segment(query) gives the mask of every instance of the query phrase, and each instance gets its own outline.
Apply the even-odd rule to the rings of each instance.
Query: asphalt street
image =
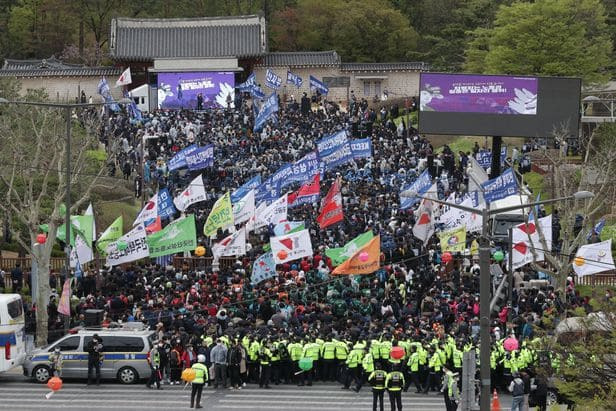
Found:
[[[173,410],[189,408],[190,398],[190,387],[164,385],[162,390],[148,390],[144,384],[132,385],[122,385],[115,382],[105,382],[98,386],[86,386],[85,382],[77,381],[65,381],[61,390],[55,393],[49,400],[44,396],[50,391],[47,386],[31,382],[14,371],[8,374],[0,375],[0,409],[27,410],[86,410],[91,411],[118,410]],[[240,390],[204,388],[202,400],[203,409],[209,411],[274,410],[323,411],[346,410],[353,411],[372,410],[372,395],[368,386],[359,393],[340,389],[340,385],[328,384],[316,384],[311,387],[298,387],[293,385],[273,386],[271,390],[260,389],[252,384]],[[403,393],[403,410],[439,411],[445,409],[443,397],[434,393],[427,395],[411,393],[409,389],[409,393]],[[504,394],[501,398],[501,406],[509,408],[511,399]],[[390,409],[387,394],[385,394],[385,411]]]

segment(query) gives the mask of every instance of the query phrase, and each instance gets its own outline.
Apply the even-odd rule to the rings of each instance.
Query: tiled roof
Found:
[[[273,67],[306,67],[329,66],[339,66],[341,62],[338,54],[334,51],[321,51],[317,52],[281,52],[269,53],[264,56],[263,62],[259,64],[260,66]]]
[[[406,70],[413,71],[425,71],[429,69],[428,63],[423,62],[395,62],[391,63],[341,63],[341,71],[402,71]]]
[[[117,60],[150,61],[156,58],[250,57],[264,55],[267,51],[265,17],[256,15],[244,16],[196,18],[168,19],[144,19],[116,18],[112,20],[111,27],[110,48],[111,56]]]
[[[6,59],[3,66],[0,70],[0,76],[5,77],[50,77],[73,76],[109,76],[118,75],[122,72],[120,68],[112,67],[89,67],[82,65],[64,63],[52,56],[51,58],[39,60],[20,60]]]

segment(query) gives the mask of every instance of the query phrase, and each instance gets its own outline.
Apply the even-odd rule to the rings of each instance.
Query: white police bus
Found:
[[[5,372],[15,367],[22,365],[26,357],[25,336],[25,323],[22,300],[20,294],[0,294],[0,372]]]

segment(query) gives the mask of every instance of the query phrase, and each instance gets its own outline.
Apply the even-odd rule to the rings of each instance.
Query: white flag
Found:
[[[612,239],[608,239],[608,240],[593,244],[581,246],[578,250],[572,264],[574,272],[579,276],[584,276],[616,269],[611,251]]]
[[[191,205],[206,200],[206,195],[202,175],[197,176],[183,192],[178,196],[173,201],[177,209],[182,212]]]
[[[256,216],[262,214],[265,209],[267,208],[267,204],[265,202],[261,202],[256,208],[254,213],[248,220],[245,225],[247,232],[249,233],[257,228],[256,223]]]
[[[514,269],[525,265],[532,262],[544,261],[544,250],[535,221],[529,221],[528,224],[523,223],[512,228],[512,265]],[[546,243],[547,251],[551,251],[552,245],[552,217],[550,215],[538,220]]]
[[[244,227],[230,235],[226,237],[221,241],[213,246],[212,247],[212,252],[214,257],[227,256],[242,256],[246,254],[246,231]]]
[[[92,203],[90,203],[84,214],[85,215],[91,215],[92,217],[92,237],[91,241],[96,241],[96,226],[94,216]]]
[[[305,257],[309,257],[313,255],[312,245],[309,232],[305,229],[300,231],[282,236],[274,237],[270,237],[270,244],[274,260],[276,264],[281,264],[285,262]]]
[[[251,188],[245,196],[240,199],[236,202],[232,204],[233,214],[234,220],[234,224],[238,225],[243,223],[247,221],[255,215],[255,190]]]
[[[155,194],[144,206],[144,207],[136,218],[134,222],[133,221],[133,226],[143,223],[151,219],[156,219],[158,212],[158,194]]]
[[[109,266],[113,266],[138,260],[149,256],[149,248],[146,239],[146,232],[143,224],[139,224],[130,231],[115,241],[109,244],[106,251],[107,256],[106,265]]]
[[[469,184],[468,189],[469,193],[476,192],[478,193],[478,199],[480,204],[485,202],[483,197],[481,184],[490,179],[485,171],[473,156],[469,156],[469,161],[471,165],[471,168],[467,169],[468,181]]]
[[[287,194],[284,195],[265,208],[261,213],[256,214],[256,224],[255,228],[257,228],[265,226],[269,226],[271,224],[275,225],[279,223],[287,220]]]
[[[116,87],[118,87],[131,84],[132,82],[130,67],[128,67],[120,76],[118,80],[116,82]]]

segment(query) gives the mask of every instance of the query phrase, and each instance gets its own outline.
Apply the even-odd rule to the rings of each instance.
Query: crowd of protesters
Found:
[[[393,122],[398,107],[376,111],[364,100],[352,99],[347,110],[325,100],[307,109],[294,101],[281,106],[276,123],[269,122],[260,132],[252,133],[254,119],[250,102],[237,96],[234,109],[163,111],[147,114],[139,124],[122,114],[110,115],[101,130],[101,140],[110,155],[109,174],[134,181],[135,195],[149,197],[165,186],[172,194],[180,191],[201,171],[209,197],[185,211],[196,215],[197,227],[202,227],[215,199],[258,174],[265,178],[286,163],[295,161],[314,149],[316,140],[346,128],[352,138],[372,138],[373,158],[358,160],[320,176],[322,196],[336,177],[341,177],[344,221],[321,231],[317,222],[318,204],[309,204],[289,209],[289,221],[303,221],[311,234],[314,256],[277,266],[277,276],[257,284],[250,284],[252,264],[272,234],[267,228],[250,233],[248,254],[221,268],[162,265],[143,261],[96,272],[92,266],[76,284],[72,326],[85,325],[85,310],[95,308],[105,310],[104,326],[140,320],[156,331],[156,351],[164,383],[179,384],[181,372],[203,356],[213,386],[238,388],[252,382],[266,389],[272,384],[312,385],[313,381],[339,381],[343,388],[359,390],[369,381],[374,387],[375,371],[402,372],[404,392],[413,386],[419,393],[444,390],[449,409],[455,409],[463,352],[479,349],[479,268],[477,256],[469,250],[473,236],[468,236],[466,252],[443,264],[437,236],[425,245],[411,234],[415,219],[414,209],[400,210],[399,190],[413,181],[428,166],[442,198],[468,191],[467,166],[475,151],[454,153],[447,147],[437,150],[409,124]],[[573,306],[587,306],[588,302],[578,297],[571,283],[565,296],[550,287],[524,288],[519,285],[537,274],[523,269],[516,271],[516,285],[511,304],[506,304],[492,320],[492,382],[495,387],[506,389],[522,375],[533,375],[540,358],[533,346],[536,330],[544,328],[544,319]],[[369,276],[331,276],[332,265],[324,250],[339,247],[369,229],[381,236],[381,269]],[[191,173],[185,170],[169,171],[166,162],[182,148],[195,144],[215,144],[215,167]],[[507,351],[502,342],[510,336],[519,340],[519,350]],[[300,373],[298,360],[312,357],[315,367]],[[403,360],[394,360],[389,354],[395,345],[404,348]],[[50,308],[52,327],[62,328],[52,301]],[[197,239],[211,253],[208,238]],[[217,240],[228,234],[219,230]]]

